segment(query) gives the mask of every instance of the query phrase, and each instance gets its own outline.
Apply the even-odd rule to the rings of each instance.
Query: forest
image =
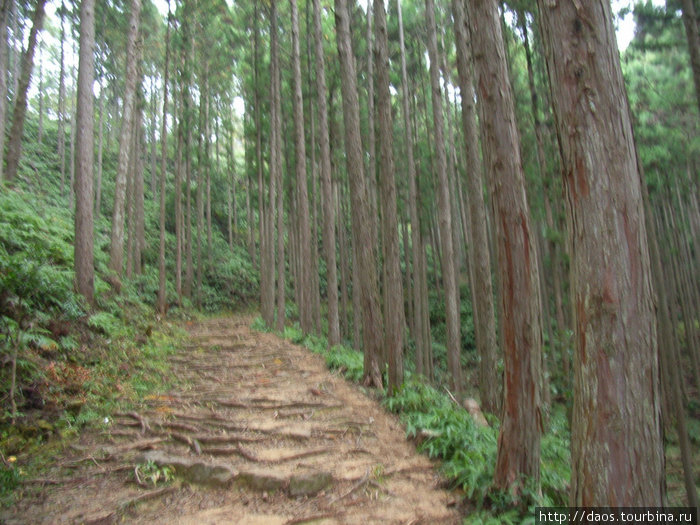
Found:
[[[148,429],[133,408],[179,380],[171,370],[192,323],[246,314],[256,333],[279,336],[323,356],[329,367],[394,413],[419,451],[435,459],[465,523],[533,523],[535,507],[696,507],[700,471],[700,5],[697,0],[574,1],[570,0],[0,0],[0,279],[0,513],[42,486],[52,454],[124,412]],[[635,27],[623,43],[621,26]]]

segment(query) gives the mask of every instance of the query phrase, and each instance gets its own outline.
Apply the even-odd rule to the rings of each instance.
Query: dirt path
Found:
[[[415,452],[396,419],[352,385],[328,372],[322,358],[272,335],[250,331],[250,318],[236,317],[210,320],[190,327],[191,344],[173,358],[173,371],[192,387],[145,400],[142,410],[115,418],[109,430],[99,436],[85,436],[69,457],[56,458],[64,473],[61,478],[49,480],[36,494],[19,502],[8,514],[0,516],[7,523],[125,523],[273,525],[310,523],[319,524],[458,524],[461,520],[455,506],[456,497],[438,488],[440,480],[429,460]],[[180,481],[157,488],[137,485],[134,470],[147,459],[159,465],[174,465]],[[139,476],[145,484],[148,473],[139,466]]]

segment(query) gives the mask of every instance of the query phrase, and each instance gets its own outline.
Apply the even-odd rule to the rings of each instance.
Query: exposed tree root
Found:
[[[147,420],[137,413],[133,411],[126,413],[119,413],[115,416],[122,417],[130,417],[136,420],[139,424],[141,428],[141,433],[144,434],[149,430],[149,426]]]
[[[339,518],[341,514],[333,513],[323,513],[291,519],[285,522],[285,525],[297,525],[323,519],[334,518]]]

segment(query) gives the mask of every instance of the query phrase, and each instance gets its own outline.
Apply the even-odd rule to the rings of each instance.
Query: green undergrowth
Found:
[[[70,208],[60,201],[19,186],[13,189],[3,187],[0,196],[0,397],[3,407],[0,420],[0,504],[11,504],[22,479],[39,476],[50,467],[52,458],[85,427],[98,428],[111,418],[171,382],[166,359],[177,349],[185,333],[174,322],[188,313],[175,308],[169,319],[157,320],[151,300],[144,300],[141,279],[125,280],[119,295],[108,285],[106,222],[99,221],[95,231],[96,305],[90,308],[73,290],[73,224]]]
[[[541,461],[541,481],[539,491],[531,490],[525,482],[524,497],[516,504],[511,496],[495,490],[492,485],[496,460],[499,425],[498,419],[486,413],[489,426],[478,425],[466,410],[456,404],[447,394],[428,384],[418,376],[406,371],[406,381],[396,395],[383,397],[383,404],[388,410],[397,414],[405,427],[407,437],[416,441],[418,450],[441,462],[441,470],[447,479],[451,488],[460,490],[464,494],[466,511],[465,523],[501,524],[516,523],[534,523],[534,506],[566,506],[570,471],[569,433],[565,410],[556,408],[552,411],[548,431],[542,438]],[[363,374],[363,354],[342,344],[329,349],[325,337],[303,334],[299,325],[286,326],[281,336],[295,344],[300,344],[325,358],[328,367],[354,382],[361,382]],[[268,331],[260,317],[254,320],[252,328],[259,331]]]

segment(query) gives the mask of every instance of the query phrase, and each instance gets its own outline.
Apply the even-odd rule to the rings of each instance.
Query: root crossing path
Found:
[[[172,358],[172,372],[183,379],[183,388],[147,398],[139,411],[120,414],[103,434],[87,439],[72,452],[74,457],[57,459],[74,473],[57,479],[45,479],[43,488],[21,501],[7,519],[7,523],[126,523],[271,525],[294,524],[458,524],[461,520],[455,505],[457,497],[439,488],[441,481],[429,460],[415,451],[395,417],[385,412],[377,402],[327,370],[322,358],[275,336],[249,330],[250,317],[231,317],[208,320],[188,327],[191,337],[188,345]],[[167,485],[151,481],[171,469],[176,479]]]

